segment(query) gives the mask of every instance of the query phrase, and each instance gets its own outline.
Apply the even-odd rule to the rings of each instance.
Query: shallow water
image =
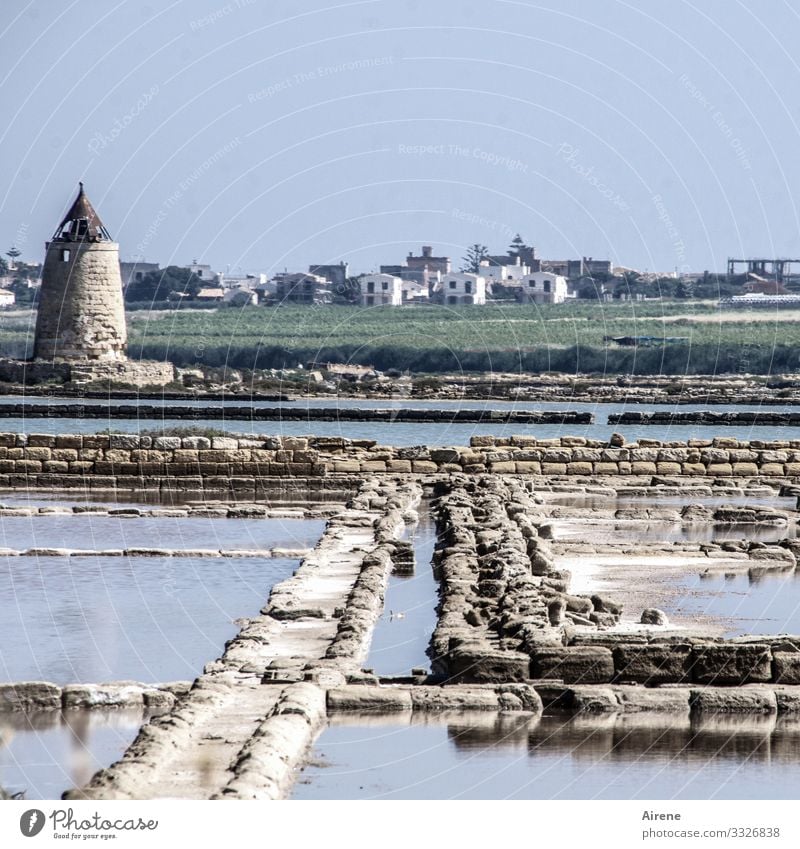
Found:
[[[204,548],[221,549],[311,548],[324,532],[325,520],[267,519],[140,517],[101,516],[85,513],[6,517],[0,518],[0,547],[23,549],[34,547],[92,549],[121,549],[139,547],[178,549]]]
[[[63,713],[56,711],[27,714],[0,714],[0,785],[10,794],[24,791],[26,799],[59,799],[65,790],[84,785],[96,771],[116,761],[135,737],[144,719],[143,711],[139,710],[73,710]]]
[[[529,719],[521,716],[492,714],[487,716],[429,717],[409,725],[409,717],[366,718],[363,724],[351,717],[337,719],[319,738],[311,756],[311,764],[301,773],[292,798],[303,799],[794,799],[800,779],[800,725],[767,718],[740,720],[734,718],[698,723],[682,717],[658,716],[647,718],[586,717]]]
[[[391,575],[388,582],[383,613],[376,624],[366,665],[379,675],[408,675],[413,667],[430,668],[427,651],[436,622],[436,607],[438,603],[438,583],[433,576],[432,559],[436,536],[435,525],[424,503],[419,508],[420,522],[410,530],[409,538],[413,541],[416,561],[414,575]]]
[[[235,619],[256,615],[266,601],[273,584],[289,576],[298,564],[292,560],[252,558],[229,558],[26,557],[0,557],[0,681],[45,680],[59,684],[101,682],[126,679],[155,682],[195,678],[207,662],[221,655],[225,641],[239,631]]]
[[[782,573],[770,573],[759,576],[748,574],[715,574],[707,576],[694,575],[680,584],[683,593],[679,598],[675,614],[685,616],[703,615],[712,617],[725,623],[724,637],[751,634],[800,634],[800,578],[796,572]]]
[[[553,520],[554,540],[561,542],[585,542],[588,533],[595,544],[610,543],[621,543],[632,548],[638,543],[646,544],[651,543],[669,544],[674,543],[720,543],[726,541],[740,541],[744,539],[766,543],[773,543],[797,536],[797,528],[794,523],[787,525],[744,525],[701,523],[682,524],[656,520],[645,520],[628,523],[611,519],[604,521],[573,519]]]

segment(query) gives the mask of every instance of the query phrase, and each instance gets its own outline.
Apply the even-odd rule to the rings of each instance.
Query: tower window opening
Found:
[[[68,262],[70,259],[70,250],[68,249],[62,249],[61,254],[61,261],[64,262]]]

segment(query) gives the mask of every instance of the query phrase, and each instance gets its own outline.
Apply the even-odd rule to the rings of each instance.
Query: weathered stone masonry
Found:
[[[767,636],[715,639],[706,635],[657,628],[633,634],[614,632],[621,610],[612,600],[599,595],[585,596],[569,594],[569,573],[556,569],[548,541],[539,537],[539,529],[548,521],[519,480],[488,476],[475,479],[453,478],[442,484],[437,509],[440,538],[436,556],[441,582],[439,617],[431,648],[433,669],[451,682],[490,683],[537,681],[571,685],[639,684],[649,687],[678,684],[720,688],[748,685],[800,685],[800,636]],[[800,695],[782,690],[770,701],[775,709],[798,710]],[[712,699],[699,689],[689,695],[700,704]]]
[[[645,439],[627,445],[622,438],[605,442],[577,437],[544,440],[531,437],[473,437],[469,447],[386,447],[369,440],[354,440],[332,437],[141,436],[128,434],[65,435],[0,433],[0,487],[28,486],[69,487],[86,484],[99,488],[156,488],[163,483],[189,488],[211,487],[253,489],[257,480],[381,475],[431,475],[457,473],[589,478],[594,477],[740,477],[789,478],[800,475],[800,440],[760,442],[723,438],[664,443]]]

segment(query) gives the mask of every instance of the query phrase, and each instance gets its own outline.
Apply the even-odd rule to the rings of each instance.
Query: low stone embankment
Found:
[[[5,557],[13,556],[28,557],[103,557],[150,558],[249,558],[272,559],[300,559],[309,553],[309,549],[280,548],[266,549],[155,548],[147,547],[139,547],[108,549],[80,549],[34,547],[27,549],[0,548],[0,556]]]
[[[780,412],[769,410],[735,411],[726,412],[706,411],[679,412],[663,411],[641,412],[626,412],[607,416],[609,425],[684,425],[699,424],[713,426],[770,426],[783,427],[800,425],[800,412]]]
[[[16,403],[12,404],[0,404],[0,418],[80,418],[84,419],[185,420],[194,422],[208,420],[250,421],[326,421],[438,423],[537,424],[584,425],[594,423],[594,416],[591,412],[458,409],[437,409],[332,407],[328,408],[296,406],[264,407],[203,404],[199,405],[180,405],[126,404],[111,405],[63,403],[49,405]]]
[[[680,686],[657,688],[617,684],[602,686],[536,681],[524,684],[419,686],[399,685],[387,687],[352,685],[330,690],[327,695],[327,709],[330,716],[348,714],[355,718],[402,713],[422,714],[468,712],[526,712],[539,715],[545,707],[550,711],[564,711],[570,713],[618,713],[630,716],[663,713],[692,715],[747,714],[795,715],[800,713],[800,688],[752,685],[725,688]]]
[[[136,708],[159,709],[170,708],[180,696],[187,692],[190,686],[188,682],[177,682],[149,685],[136,682],[125,681],[105,684],[73,684],[62,686],[47,682],[24,682],[0,684],[0,712],[30,712],[98,708]]]
[[[474,436],[469,447],[386,447],[369,440],[353,440],[334,437],[236,437],[105,435],[0,434],[0,487],[80,488],[149,490],[162,489],[250,492],[279,492],[289,498],[293,480],[301,481],[304,492],[344,500],[352,494],[352,478],[383,474],[430,475],[454,473],[568,477],[636,476],[643,477],[760,477],[789,478],[800,475],[800,440],[742,441],[732,438],[670,442],[643,439],[629,444],[617,433],[607,441],[575,437],[552,438]]]
[[[275,585],[261,614],[247,621],[219,659],[206,665],[204,673],[168,712],[146,724],[120,761],[95,775],[87,787],[65,793],[65,798],[278,798],[286,794],[294,778],[294,772],[321,728],[325,715],[326,689],[344,685],[351,673],[358,673],[366,654],[374,622],[382,609],[384,592],[395,549],[405,551],[397,539],[422,493],[418,484],[383,478],[365,481],[345,509],[329,520],[323,538],[290,579]]]

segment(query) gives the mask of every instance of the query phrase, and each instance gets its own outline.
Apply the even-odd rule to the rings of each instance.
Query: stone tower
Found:
[[[38,360],[125,361],[127,336],[119,261],[119,245],[114,242],[85,194],[82,182],[78,195],[46,248],[34,342],[34,358]]]

